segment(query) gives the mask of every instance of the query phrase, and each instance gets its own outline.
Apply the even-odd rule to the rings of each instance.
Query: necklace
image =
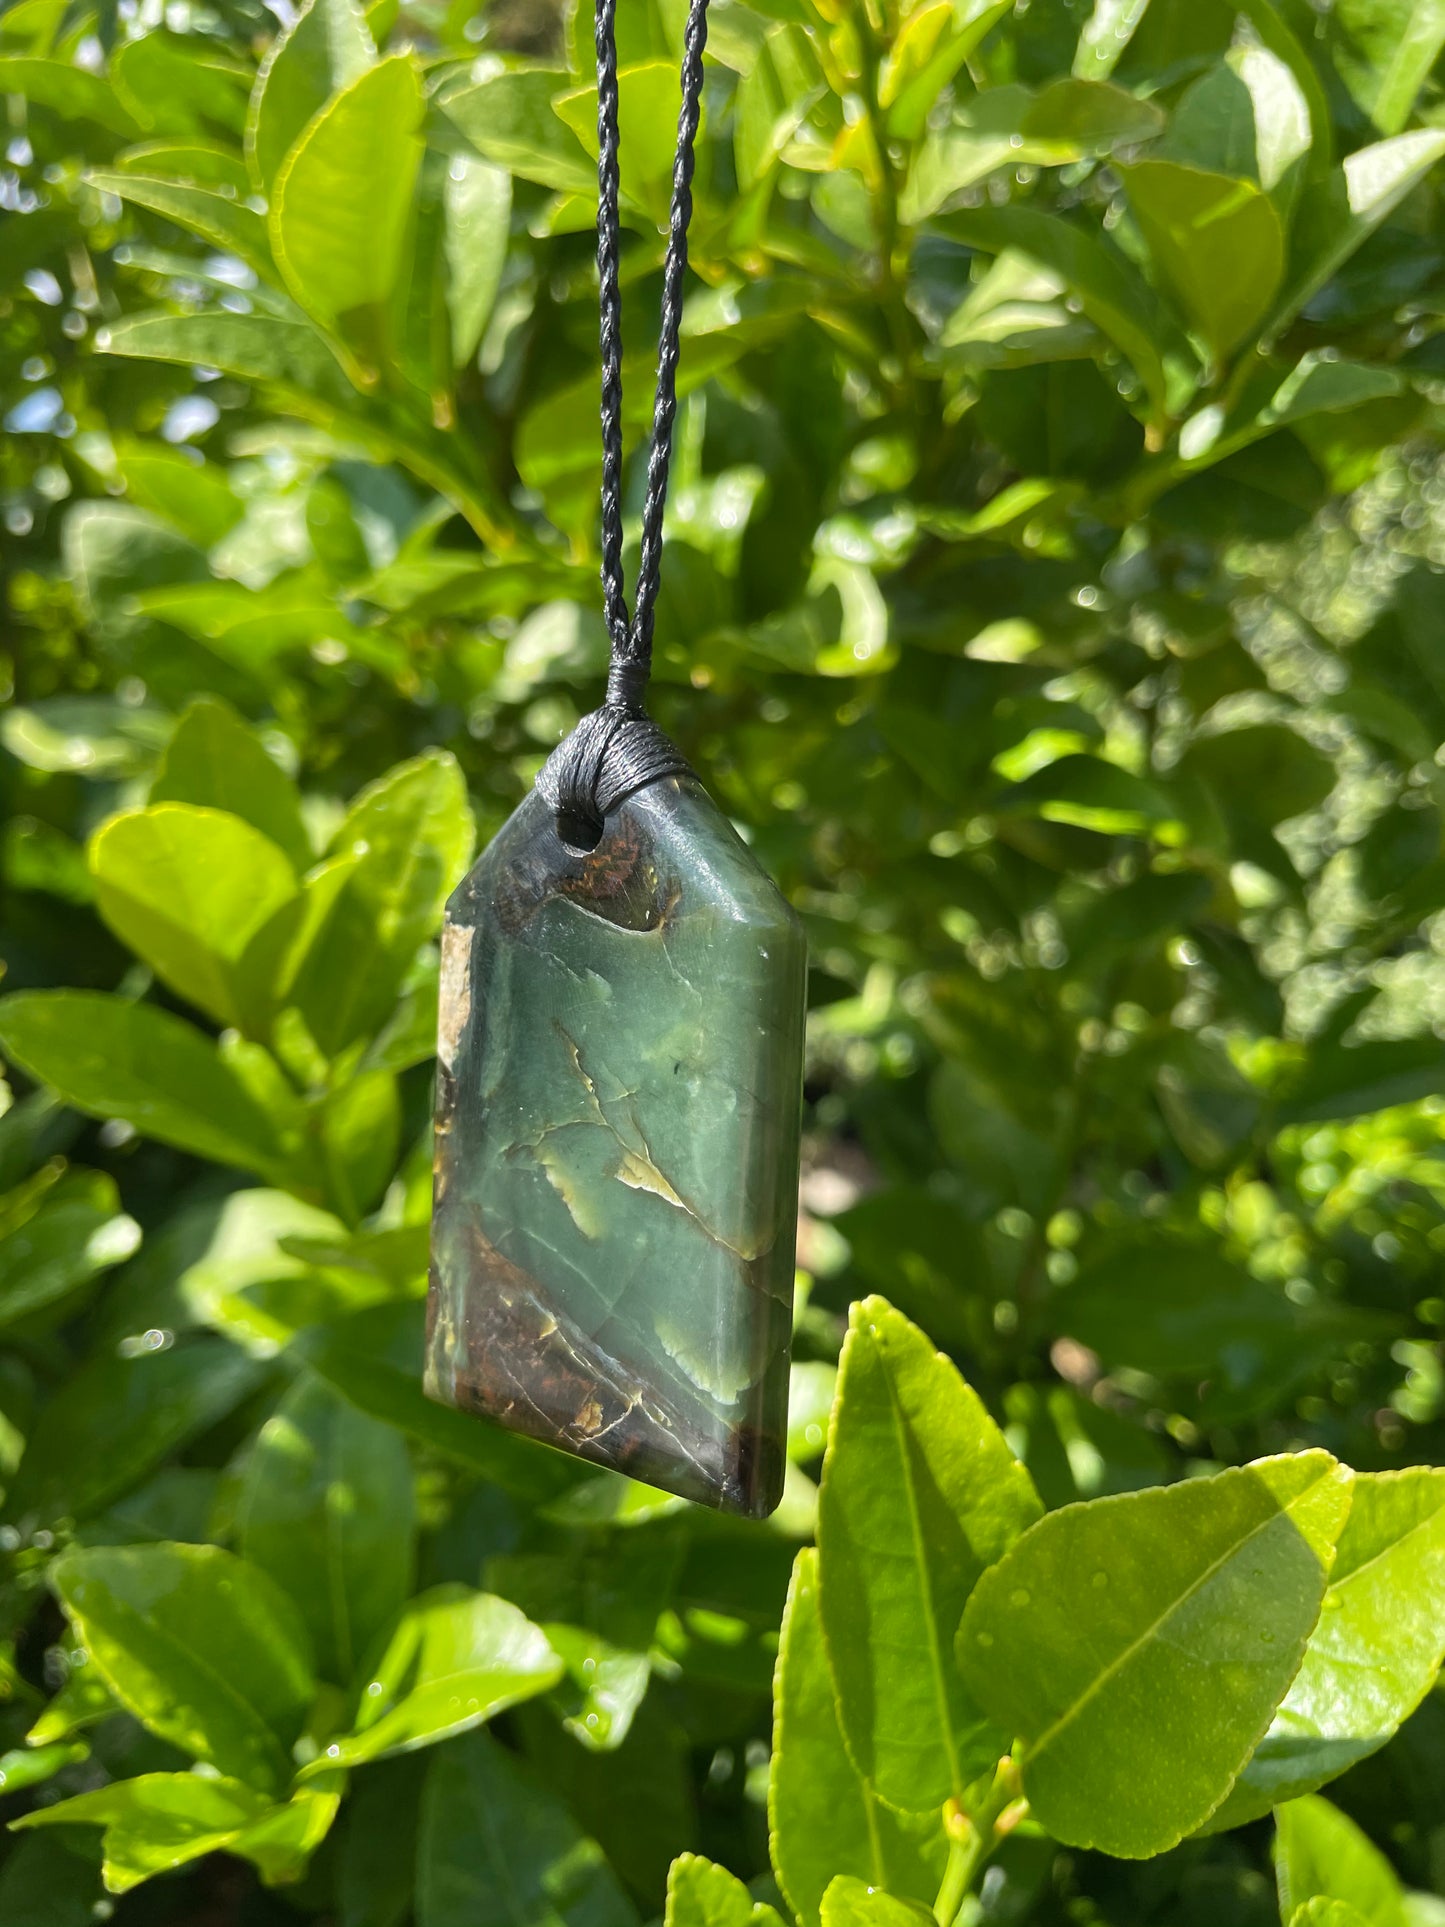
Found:
[[[599,260],[602,405],[601,575],[611,654],[606,700],[553,752],[530,792],[450,899],[443,927],[436,1117],[435,1191],[426,1381],[430,1394],[583,1458],[708,1505],[761,1518],[781,1497],[792,1306],[805,965],[803,930],[775,886],[644,707],[661,561],[708,0],[690,0],[682,65],[682,96],[662,300],[658,374],[634,607],[629,619],[623,574],[618,98],[614,0],[598,0]]]

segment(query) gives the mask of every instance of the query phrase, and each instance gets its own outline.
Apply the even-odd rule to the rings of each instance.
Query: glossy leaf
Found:
[[[314,1682],[303,1628],[293,1606],[267,1575],[215,1546],[159,1545],[71,1550],[56,1564],[53,1581],[68,1617],[115,1696],[152,1732],[225,1773],[267,1792],[286,1783],[289,1752],[311,1702]]]
[[[420,159],[421,86],[412,58],[397,54],[370,67],[338,92],[310,124],[279,170],[273,189],[270,223],[271,244],[287,288],[304,309],[325,325],[349,332],[370,352],[375,350],[374,324],[365,311],[377,309],[389,294],[400,267],[408,209]]]
[[[422,1807],[416,1907],[418,1927],[475,1927],[478,1921],[506,1919],[516,1927],[634,1927],[638,1915],[612,1872],[600,1847],[582,1833],[565,1806],[514,1757],[487,1735],[477,1733],[438,1754],[429,1769]]]
[[[507,255],[512,199],[511,177],[503,168],[459,154],[449,162],[444,190],[444,248],[448,272],[447,305],[451,326],[451,357],[456,367],[464,367],[477,351],[500,286]]]
[[[150,791],[149,803],[177,802],[223,812],[241,818],[283,852],[299,872],[313,860],[310,842],[303,821],[296,786],[272,758],[257,735],[228,704],[214,697],[199,697],[184,710],[161,757]]]
[[[838,1875],[830,1885],[822,1900],[822,1927],[919,1927],[933,1917],[926,1907],[899,1898],[849,1875]]]
[[[98,1173],[73,1172],[38,1193],[33,1210],[8,1217],[0,1241],[0,1328],[61,1300],[109,1268],[131,1257],[141,1242],[141,1227],[121,1209],[113,1181]]]
[[[1068,1507],[1042,1521],[978,1583],[958,1636],[958,1665],[982,1707],[1023,1743],[1023,1788],[1042,1825],[1062,1841],[1134,1858],[1160,1853],[1205,1820],[1224,1798],[1291,1683],[1320,1610],[1336,1543],[1349,1509],[1351,1474],[1317,1449],[1174,1486]]]
[[[263,1176],[286,1178],[272,1119],[200,1030],[160,1009],[93,992],[17,992],[0,1001],[0,1047],[14,1061],[77,1108],[93,1116],[123,1119],[143,1134]]]
[[[672,56],[618,66],[620,185],[624,198],[662,225],[666,220],[670,197],[680,91],[676,63]],[[594,86],[560,93],[552,100],[553,111],[576,134],[580,146],[590,155],[595,155],[597,144],[597,94]]]
[[[329,1745],[312,1774],[434,1744],[479,1724],[506,1708],[546,1690],[559,1679],[564,1667],[542,1631],[505,1600],[450,1584],[417,1596],[407,1605],[358,1699],[353,1732]]]
[[[243,505],[217,465],[197,465],[168,450],[163,454],[141,443],[116,451],[129,498],[178,527],[181,533],[204,548],[223,539],[243,516]],[[179,800],[210,801],[207,797],[195,796]]]
[[[993,87],[958,106],[948,126],[930,135],[916,153],[902,207],[905,219],[919,221],[939,209],[953,196],[1003,166],[1059,165],[1150,139],[1162,130],[1165,118],[1155,107],[1115,87],[1087,80],[1060,79],[1037,93],[1020,86]]]
[[[1335,15],[1335,66],[1353,98],[1383,135],[1397,134],[1404,127],[1420,91],[1445,44],[1445,10],[1434,0],[1412,6],[1396,0],[1363,4],[1361,0],[1346,0]]]
[[[186,136],[211,131],[238,134],[244,119],[248,67],[209,40],[198,40],[154,26],[150,30],[128,38],[114,50],[109,70],[112,87],[144,128],[157,135]]]
[[[1357,1475],[1349,1518],[1341,1536],[1322,1611],[1299,1670],[1269,1730],[1211,1824],[1211,1830],[1242,1824],[1275,1804],[1311,1792],[1385,1745],[1430,1689],[1445,1658],[1445,1472],[1422,1467],[1387,1473]]]
[[[1144,159],[1121,170],[1131,205],[1157,267],[1193,328],[1201,335],[1218,361],[1257,331],[1278,292],[1286,264],[1285,234],[1278,212],[1265,192],[1250,182],[1165,160]]]
[[[128,171],[91,173],[89,179],[91,186],[121,197],[188,228],[206,241],[264,274],[271,272],[271,256],[264,219],[244,203],[208,188],[151,177]]]
[[[917,1811],[955,1795],[1000,1754],[999,1735],[952,1664],[951,1639],[963,1608],[981,1575],[1040,1514],[1038,1496],[976,1394],[925,1337],[882,1299],[870,1298],[854,1308],[842,1358],[820,1494],[818,1528],[820,1609],[847,1747],[856,1766],[886,1801]]]
[[[465,868],[472,846],[472,820],[459,770],[451,756],[432,753],[401,765],[356,799],[332,842],[332,854],[356,860],[301,960],[291,993],[322,1050],[330,1055],[355,1038],[377,1028],[389,1013],[419,945],[436,930],[443,901]]]
[[[563,89],[563,75],[542,68],[492,74],[478,81],[469,79],[446,82],[436,93],[435,108],[469,149],[520,177],[568,194],[596,195],[596,169],[572,130],[552,111],[552,97]]]
[[[1294,270],[1269,323],[1269,334],[1276,335],[1308,303],[1445,154],[1445,133],[1418,129],[1355,151],[1341,167],[1307,193],[1298,212],[1296,254],[1302,266]]]
[[[345,408],[356,400],[335,356],[314,329],[300,322],[279,320],[268,314],[199,313],[180,315],[161,313],[132,315],[104,329],[96,342],[106,352],[137,359],[216,367],[241,379],[275,383],[286,390]]]
[[[246,128],[247,155],[261,188],[269,190],[306,126],[336,93],[361,76],[375,61],[375,46],[362,9],[350,0],[310,0],[287,31],[277,37],[258,73]]]
[[[817,1553],[807,1547],[797,1555],[783,1619],[774,1689],[774,1734],[768,1796],[771,1859],[778,1883],[793,1913],[805,1927],[817,1927],[823,1897],[834,1875],[847,1874],[894,1893],[926,1899],[938,1891],[946,1849],[937,1817],[903,1818],[880,1799],[854,1766],[844,1745],[818,1611]]]
[[[185,1773],[153,1773],[128,1779],[33,1812],[17,1822],[20,1827],[98,1825],[104,1828],[104,1880],[108,1893],[122,1894],[155,1875],[232,1845],[240,1833],[272,1806],[266,1795],[238,1780]]]
[[[743,1882],[725,1868],[696,1854],[683,1854],[674,1861],[668,1875],[664,1927],[779,1927],[777,1911],[764,1903],[756,1903]]]
[[[1155,408],[1163,408],[1168,397],[1165,358],[1169,351],[1169,331],[1147,286],[1124,257],[1098,237],[1054,214],[1019,207],[954,213],[946,217],[945,227],[966,243],[996,254],[1012,249],[1062,281],[1078,301],[1083,312],[1132,362]]]
[[[409,1594],[412,1575],[414,1523],[413,1479],[408,1453],[400,1434],[358,1412],[317,1377],[302,1375],[266,1423],[248,1459],[238,1514],[240,1548],[248,1560],[269,1574],[291,1596],[308,1626],[322,1676],[345,1685],[376,1635],[392,1620]]]
[[[341,1830],[337,1895],[343,1927],[398,1927],[411,1913],[422,1792],[429,1756],[401,1755],[389,1761],[376,1763],[353,1781]]]
[[[165,802],[111,818],[93,841],[89,855],[100,909],[108,924],[179,995],[217,1021],[253,1033],[263,1027],[268,985],[246,969],[246,953],[252,938],[296,892],[296,875],[285,853],[243,819],[217,809]]]
[[[0,88],[51,110],[65,118],[92,121],[118,136],[135,139],[141,131],[130,112],[101,76],[68,61],[8,53],[0,58]]]
[[[224,1418],[261,1382],[265,1368],[220,1339],[203,1338],[178,1346],[167,1343],[170,1334],[158,1331],[152,1345],[137,1348],[128,1355],[99,1351],[72,1374],[36,1419],[17,1473],[6,1494],[6,1515],[19,1520],[37,1519],[47,1527],[63,1516],[81,1520],[99,1511],[143,1479],[170,1452]]]
[[[1275,1867],[1282,1919],[1292,1920],[1296,1910],[1322,1899],[1346,1904],[1375,1927],[1407,1927],[1402,1885],[1387,1859],[1350,1818],[1322,1798],[1311,1796],[1284,1804],[1276,1814]]]

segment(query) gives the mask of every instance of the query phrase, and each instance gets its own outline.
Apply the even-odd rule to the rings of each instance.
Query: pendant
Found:
[[[806,957],[803,929],[789,906],[694,776],[685,772],[655,779],[608,810],[597,846],[584,852],[562,841],[550,801],[534,789],[448,901],[443,929],[432,1252],[426,1386],[431,1396],[690,1500],[757,1518],[773,1510],[782,1491],[792,1310]]]

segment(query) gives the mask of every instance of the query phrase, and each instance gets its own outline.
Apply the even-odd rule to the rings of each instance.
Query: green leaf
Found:
[[[114,640],[131,636],[138,627],[132,597],[157,583],[196,581],[207,575],[207,562],[201,551],[155,517],[118,502],[82,502],[66,516],[61,546],[83,612],[100,633]],[[84,716],[86,712],[67,708],[57,713]],[[133,734],[117,720],[118,733]]]
[[[1310,1796],[1281,1805],[1276,1814],[1275,1863],[1281,1918],[1287,1921],[1317,1897],[1344,1903],[1356,1910],[1373,1927],[1406,1927],[1404,1897],[1399,1879],[1389,1861],[1352,1820],[1321,1797]]]
[[[127,139],[138,139],[141,128],[103,76],[61,60],[9,54],[0,57],[0,93],[15,95],[37,106],[47,108],[67,120],[87,120]]]
[[[619,1543],[615,1534],[592,1530],[554,1551],[519,1552],[488,1558],[483,1570],[484,1583],[539,1622],[567,1671],[552,1698],[566,1732],[591,1751],[615,1751],[625,1739],[651,1680],[650,1654],[656,1639],[659,1617],[673,1597],[680,1547],[669,1534],[643,1533]],[[548,1519],[600,1525],[600,1518],[584,1519],[567,1503],[601,1496],[601,1488],[588,1485],[574,1489],[546,1511]],[[639,1522],[623,1513],[616,1523],[623,1528]],[[645,1512],[647,1488],[636,1487],[637,1498]]]
[[[85,1761],[89,1755],[89,1746],[83,1742],[36,1744],[28,1740],[26,1746],[0,1754],[0,1793],[10,1795],[47,1783],[65,1768]]]
[[[1177,806],[1154,783],[1100,757],[1069,753],[1050,762],[1000,795],[996,806],[1000,815],[1037,816],[1045,821],[1069,825],[1107,835],[1158,835],[1169,842],[1183,839]]]
[[[459,154],[449,162],[444,189],[443,245],[448,273],[446,300],[451,324],[451,353],[454,366],[464,367],[476,353],[500,287],[508,248],[512,200],[511,177],[504,168]]]
[[[823,1927],[924,1927],[934,1917],[927,1907],[898,1898],[850,1875],[840,1875],[833,1880],[823,1898],[821,1914]]]
[[[1257,331],[1278,291],[1285,271],[1285,236],[1279,213],[1266,193],[1251,182],[1162,159],[1139,161],[1120,170],[1131,205],[1160,276],[1218,363]]]
[[[945,1357],[883,1299],[871,1297],[852,1309],[821,1486],[818,1524],[820,1607],[845,1741],[859,1772],[894,1806],[917,1811],[956,1796],[1004,1750],[1008,1735],[998,1735],[951,1662],[951,1638],[975,1583],[1042,1511],[1036,1493],[977,1396]]]
[[[89,854],[99,908],[107,923],[175,992],[219,1022],[255,1034],[264,1028],[267,984],[247,967],[246,953],[252,938],[297,892],[295,872],[283,851],[246,821],[221,810],[164,801],[111,818],[93,840]]]
[[[283,852],[299,872],[309,866],[314,856],[302,816],[297,788],[264,747],[260,738],[227,703],[213,696],[201,696],[185,709],[161,758],[150,792],[150,803],[178,802],[228,813],[247,822]]]
[[[739,189],[748,190],[771,171],[814,105],[823,97],[828,87],[813,41],[803,28],[785,22],[769,29],[750,67],[739,82],[735,105],[733,143]]]
[[[101,1173],[75,1172],[61,1177],[36,1198],[35,1208],[18,1222],[10,1218],[0,1242],[0,1329],[66,1297],[107,1269],[132,1256],[141,1242],[141,1227],[121,1209],[114,1181]]]
[[[107,1892],[121,1894],[155,1875],[229,1845],[235,1834],[270,1808],[269,1797],[238,1780],[176,1772],[145,1774],[33,1811],[12,1824],[21,1829],[58,1825],[98,1825],[104,1828],[104,1879]]]
[[[674,1860],[668,1874],[664,1927],[782,1927],[777,1911],[765,1903],[755,1903],[747,1887],[733,1873],[696,1853],[685,1853]]]
[[[312,399],[339,409],[353,408],[357,399],[333,353],[314,329],[298,321],[283,321],[264,314],[195,313],[181,314],[154,313],[130,316],[98,332],[95,346],[104,352],[137,359],[214,367],[244,380],[268,383],[289,394]]]
[[[442,84],[432,105],[444,128],[449,128],[453,141],[522,178],[564,193],[595,197],[597,186],[596,166],[574,134],[552,110],[552,99],[567,78],[557,69],[521,68],[490,75],[478,82],[466,77]]]
[[[86,178],[91,186],[146,208],[186,228],[214,246],[239,258],[266,278],[274,274],[264,218],[242,202],[210,189],[129,172],[91,172]]]
[[[245,131],[247,156],[259,187],[268,191],[306,127],[330,99],[375,64],[376,50],[364,13],[352,0],[309,0],[289,29],[274,39],[258,72]]]
[[[52,1569],[53,1582],[67,1616],[117,1699],[150,1731],[227,1774],[269,1792],[290,1777],[289,1750],[310,1707],[314,1686],[304,1629],[291,1603],[265,1573],[215,1546],[157,1545],[69,1550]]]
[[[1185,92],[1171,119],[1168,136],[1159,151],[1176,160],[1219,174],[1250,179],[1273,198],[1283,220],[1287,220],[1311,145],[1311,112],[1300,83],[1287,64],[1263,47],[1237,48]]]
[[[219,466],[197,464],[169,450],[159,450],[154,445],[136,444],[117,448],[117,460],[129,497],[143,508],[163,517],[189,539],[206,549],[223,538],[243,516],[244,508]]]
[[[1368,1918],[1347,1901],[1316,1897],[1297,1909],[1289,1918],[1288,1927],[1369,1927]]]
[[[239,583],[216,581],[149,590],[135,600],[138,608],[204,643],[211,651],[245,670],[265,671],[282,652],[321,643],[337,643],[360,661],[374,660],[385,669],[393,666],[395,658],[380,634],[349,622],[327,589],[312,576],[277,580],[263,590],[252,590]]]
[[[907,1820],[881,1801],[852,1765],[843,1741],[818,1611],[817,1553],[810,1547],[797,1554],[782,1624],[774,1692],[774,1734],[768,1796],[771,1859],[781,1892],[803,1927],[818,1927],[822,1899],[834,1874],[849,1874],[894,1893],[925,1898],[938,1890],[946,1848],[936,1815],[923,1822]]]
[[[1350,1514],[1340,1539],[1321,1614],[1299,1671],[1270,1728],[1209,1827],[1213,1832],[1257,1818],[1273,1805],[1310,1792],[1385,1745],[1434,1684],[1445,1656],[1445,1471],[1418,1466],[1395,1472],[1357,1475]]]
[[[331,1743],[307,1773],[312,1775],[433,1744],[465,1731],[556,1684],[564,1668],[543,1632],[508,1601],[452,1583],[418,1595],[407,1604],[385,1649],[358,1696],[353,1732]]]
[[[1126,1366],[1164,1379],[1209,1380],[1212,1393],[1242,1394],[1262,1382],[1269,1388],[1292,1381],[1370,1330],[1363,1313],[1331,1302],[1298,1306],[1276,1285],[1262,1282],[1215,1245],[1157,1238],[1111,1241],[1092,1255],[1057,1308],[1059,1328],[1100,1355],[1109,1366]],[[1176,1086],[1165,1102],[1175,1108],[1183,1094]]]
[[[397,767],[357,797],[332,842],[332,856],[355,861],[299,964],[291,993],[322,1050],[330,1056],[355,1039],[377,1031],[391,1012],[419,945],[436,932],[444,900],[465,869],[473,843],[473,822],[460,769],[450,754],[431,752]]]
[[[271,245],[287,287],[300,305],[324,326],[339,330],[369,355],[381,352],[375,315],[390,294],[401,266],[408,213],[422,152],[419,136],[423,105],[419,71],[410,54],[384,58],[337,93],[308,126],[276,176],[270,216]]]
[[[285,1185],[289,1174],[272,1119],[209,1039],[185,1021],[157,1008],[106,995],[76,991],[32,991],[0,998],[0,1047],[15,1062],[78,1109],[97,1117],[123,1119],[139,1132],[227,1166],[238,1166]]]
[[[247,1461],[237,1520],[241,1552],[293,1598],[309,1630],[323,1677],[348,1685],[366,1649],[402,1606],[411,1588],[415,1526],[412,1470],[405,1443],[396,1431],[357,1411],[314,1374],[302,1374],[264,1427]]]
[[[11,1927],[92,1927],[100,1897],[100,1873],[92,1862],[79,1857],[60,1841],[40,1836],[25,1839],[7,1856],[0,1872],[0,1917]]]
[[[620,177],[622,199],[663,226],[666,222],[670,200],[680,94],[677,61],[670,57],[620,67],[617,74]],[[595,86],[563,92],[552,100],[553,111],[572,130],[585,153],[595,160],[597,145],[597,90]],[[594,174],[591,191],[595,197],[596,182]]]
[[[1445,132],[1430,129],[1404,133],[1354,152],[1324,180],[1311,187],[1302,199],[1296,223],[1296,243],[1289,281],[1268,323],[1267,338],[1276,338],[1445,154]]]
[[[1076,298],[1083,312],[1131,361],[1156,411],[1164,414],[1168,406],[1166,358],[1171,352],[1171,331],[1151,290],[1124,256],[1095,234],[1056,215],[1016,206],[954,213],[938,220],[940,228],[967,244],[998,255],[1011,248],[1061,280]]]
[[[281,1806],[239,1780],[186,1773],[155,1773],[124,1780],[29,1813],[13,1824],[18,1828],[94,1824],[104,1827],[103,1870],[106,1891],[121,1895],[148,1879],[222,1849],[253,1860],[269,1881],[296,1879],[310,1850],[326,1832],[339,1799],[305,1792]]]
[[[1102,80],[1112,72],[1148,7],[1149,0],[1096,0],[1091,15],[1081,31],[1073,62],[1073,73],[1079,77]]]
[[[343,1823],[336,1888],[340,1927],[400,1927],[411,1919],[421,1798],[427,1762],[421,1756],[404,1755],[374,1765],[352,1782]]]
[[[252,182],[243,160],[232,148],[194,137],[189,138],[148,140],[120,152],[113,163],[118,169],[165,180],[186,182],[233,193],[242,200],[251,192]],[[181,466],[190,466],[181,455],[143,445],[145,454]]]
[[[102,1349],[78,1367],[44,1405],[29,1436],[19,1470],[6,1496],[6,1516],[50,1526],[63,1517],[83,1521],[137,1484],[172,1451],[226,1417],[259,1384],[266,1368],[223,1340],[206,1337],[166,1346],[167,1333],[155,1332],[164,1349],[146,1346],[122,1356]]]
[[[1023,1788],[1042,1826],[1063,1842],[1135,1859],[1161,1853],[1204,1822],[1224,1798],[1288,1689],[1320,1611],[1334,1547],[1348,1511],[1352,1475],[1325,1452],[1314,1450],[1167,1487],[1070,1506],[1045,1518],[979,1582],[957,1639],[960,1668],[981,1706],[1022,1743]]]
[[[249,66],[233,58],[212,39],[152,29],[126,40],[115,49],[110,64],[110,81],[117,94],[144,129],[159,135],[196,135],[210,126],[227,134],[239,134],[243,124]]]
[[[1331,13],[1330,24],[1335,66],[1354,100],[1383,135],[1397,135],[1405,125],[1418,96],[1445,45],[1445,6],[1438,0],[1342,0]]]
[[[911,10],[904,20],[879,78],[880,104],[887,109],[888,134],[910,142],[921,136],[935,100],[1008,9],[1009,0],[952,0],[941,7],[920,6]]]
[[[322,1139],[330,1190],[346,1220],[353,1223],[378,1205],[395,1169],[400,1145],[401,1107],[396,1078],[383,1069],[366,1069],[353,1076],[327,1098],[322,1114]]]
[[[915,153],[899,212],[904,221],[917,222],[937,211],[952,196],[1003,166],[1057,166],[1152,138],[1164,128],[1165,116],[1155,106],[1111,85],[1087,80],[1059,79],[1037,92],[1017,84],[990,88],[957,106],[949,125],[930,133]]]
[[[506,1921],[510,1927],[635,1927],[637,1915],[598,1845],[582,1833],[566,1807],[524,1765],[485,1734],[475,1734],[438,1754],[429,1768],[423,1802],[416,1891],[417,1927],[477,1927],[477,1922]]]

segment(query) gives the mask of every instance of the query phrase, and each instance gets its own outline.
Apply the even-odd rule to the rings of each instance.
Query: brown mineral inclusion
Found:
[[[779,892],[693,776],[660,778],[614,807],[595,848],[582,853],[560,840],[551,805],[535,790],[506,824],[448,903],[443,934],[427,1389],[432,1396],[689,1499],[759,1518],[776,1506],[782,1488],[793,1283],[805,974],[803,929]]]

